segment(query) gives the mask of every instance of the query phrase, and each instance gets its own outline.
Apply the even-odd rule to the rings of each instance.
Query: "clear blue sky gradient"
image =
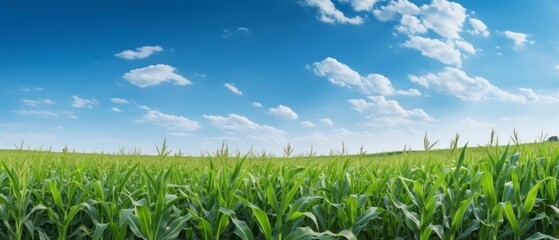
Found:
[[[533,141],[542,130],[550,135],[559,135],[559,32],[555,24],[559,22],[559,2],[550,0],[526,1],[409,1],[422,11],[413,14],[400,12],[388,20],[379,19],[375,13],[398,1],[377,1],[369,8],[360,10],[353,7],[352,0],[210,1],[46,1],[27,0],[0,2],[0,148],[9,148],[23,140],[32,148],[49,147],[57,151],[66,146],[77,151],[95,151],[114,152],[123,146],[128,150],[140,147],[144,153],[154,153],[156,146],[166,137],[172,148],[194,155],[215,150],[223,142],[244,152],[251,148],[278,153],[290,141],[296,152],[305,152],[312,146],[321,153],[340,149],[343,141],[350,152],[357,152],[361,145],[369,152],[400,150],[405,146],[421,150],[424,133],[442,142],[437,147],[445,147],[456,132],[461,134],[461,143],[482,144],[488,141],[490,130],[495,128],[504,144],[515,127],[524,141]],[[370,73],[389,79],[394,91],[415,89],[416,95],[361,90],[338,75],[320,74],[317,68],[331,59],[367,80]],[[180,85],[167,81],[143,88],[123,76],[128,72],[159,64],[167,65],[192,84]],[[428,6],[459,6],[464,9],[465,18],[455,25],[458,38],[449,38],[429,27],[429,21],[439,24],[441,20],[430,20]],[[405,43],[414,37],[436,40],[459,52],[460,64],[445,62]],[[451,69],[464,73],[466,77],[458,79],[475,92],[464,92],[445,75],[438,76],[437,83],[422,84],[411,79],[438,75]],[[344,23],[336,19],[330,23],[321,18],[322,4],[330,4],[347,18],[361,17],[361,24]],[[115,55],[145,46],[159,46],[163,49],[144,58],[128,60]],[[427,30],[420,33],[401,32],[403,15],[415,16]],[[475,34],[470,19],[478,19],[486,25],[487,36]],[[484,81],[494,88],[485,93],[474,87]],[[525,34],[519,46],[508,33]],[[460,41],[474,47],[475,54],[458,47]],[[278,115],[275,110],[281,105],[291,110]],[[112,103],[111,98],[127,99],[128,104]],[[237,94],[225,87],[227,82],[243,93]],[[370,104],[361,109],[356,105],[358,100]],[[74,97],[91,102],[80,105]],[[334,124],[324,124],[325,118],[330,119]],[[333,65],[322,65],[334,72]],[[259,102],[263,107],[255,107],[252,102]]]

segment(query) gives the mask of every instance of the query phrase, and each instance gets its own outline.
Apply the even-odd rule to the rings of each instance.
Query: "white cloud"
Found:
[[[147,122],[151,123],[155,125],[164,127],[170,134],[178,136],[186,136],[190,133],[196,131],[200,128],[200,124],[197,122],[189,119],[185,117],[179,115],[175,115],[167,114],[163,113],[158,110],[155,110],[145,106],[140,106],[140,108],[146,111],[146,112],[138,122],[142,123]]]
[[[213,125],[218,128],[226,130],[231,130],[241,134],[236,135],[238,136],[246,136],[251,139],[269,142],[280,143],[286,142],[287,137],[287,133],[279,129],[275,128],[271,126],[258,124],[243,116],[235,114],[229,114],[227,117],[211,115],[204,115],[203,117],[209,121]]]
[[[56,112],[45,110],[31,110],[22,109],[14,111],[16,114],[43,117],[53,117],[64,116],[70,118],[77,118],[72,111],[68,111]]]
[[[464,22],[468,19],[465,8],[457,3],[444,0],[434,0],[429,4],[425,4],[420,7],[406,0],[389,0],[387,5],[379,7],[373,11],[374,15],[381,21],[393,20],[396,16],[400,16],[399,23],[395,28],[398,32],[408,35],[409,39],[402,45],[405,47],[415,49],[420,51],[422,55],[439,61],[448,65],[452,65],[461,66],[461,58],[463,53],[475,54],[476,50],[471,43],[465,41],[461,36],[463,29]],[[481,34],[485,34],[487,27],[478,19],[469,19],[475,30]]]
[[[559,103],[559,93],[551,94],[552,95],[546,94],[536,93],[533,89],[529,88],[519,88],[520,93],[530,102],[551,103]]]
[[[56,103],[56,102],[50,99],[39,99],[35,100],[29,99],[22,99],[23,104],[27,106],[34,107],[41,105],[52,105]]]
[[[370,11],[378,0],[339,0],[339,2],[344,3],[350,3],[352,7],[355,11]]]
[[[324,118],[319,121],[323,122],[321,123],[327,126],[334,126],[334,122],[329,118]]]
[[[233,85],[229,83],[225,83],[224,86],[228,89],[235,94],[239,95],[243,95],[243,93],[237,88]]]
[[[380,8],[373,10],[373,13],[378,20],[383,21],[388,21],[393,19],[396,14],[409,15],[418,15],[420,12],[420,8],[416,5],[406,0],[399,0],[395,1],[391,0],[387,6],[381,6]]]
[[[79,118],[71,111],[63,111],[58,115],[62,115],[65,116],[69,118],[75,119]]]
[[[555,67],[555,70],[559,71],[559,63],[558,65],[555,65],[554,69]]]
[[[419,90],[411,88],[412,89],[406,90],[398,90],[395,92],[399,95],[408,96],[421,96],[422,94]]]
[[[117,98],[115,97],[110,99],[111,101],[112,102],[116,104],[129,104],[129,101],[123,98]]]
[[[318,76],[325,77],[332,83],[339,86],[349,88],[356,87],[361,92],[367,94],[371,93],[385,95],[401,94],[402,95],[420,95],[419,91],[412,89],[406,91],[396,90],[393,87],[390,80],[385,76],[378,74],[370,74],[364,77],[346,65],[333,58],[329,57],[319,62],[313,63],[314,73]]]
[[[91,109],[95,105],[100,104],[98,103],[100,102],[95,99],[83,99],[75,95],[73,96],[72,97],[73,101],[72,106],[76,108],[82,108],[86,107]]]
[[[246,27],[238,27],[237,29],[238,31],[248,33],[250,30]]]
[[[286,119],[295,120],[299,117],[298,116],[292,109],[288,107],[283,105],[279,105],[278,107],[274,108],[270,108],[269,111],[270,114],[279,118]]]
[[[143,46],[145,47],[136,48],[136,51],[132,50],[126,50],[122,52],[115,54],[115,56],[121,58],[129,60],[140,59],[146,58],[150,56],[155,53],[163,51],[163,48],[159,46]]]
[[[312,122],[310,121],[304,121],[300,123],[305,127],[309,128],[313,128],[317,126]]]
[[[157,64],[142,68],[134,69],[124,74],[123,78],[132,84],[143,88],[145,87],[157,85],[164,82],[173,82],[178,85],[186,85],[191,84],[191,81],[176,73],[176,69],[174,67],[164,64]]]
[[[221,35],[222,38],[229,38],[233,35],[233,31],[232,33],[231,31],[227,29],[223,29]]]
[[[19,89],[19,91],[30,92],[36,91],[40,91],[45,90],[41,87],[30,88],[26,87],[23,87]]]
[[[320,13],[319,20],[326,23],[334,24],[338,23],[345,24],[354,24],[356,25],[361,24],[364,22],[363,18],[359,16],[351,17],[346,17],[343,12],[337,9],[334,3],[330,0],[305,0],[304,3],[305,5],[318,8]]]
[[[488,30],[487,31],[487,27],[481,20],[474,18],[469,18],[469,22],[473,29],[472,30],[468,30],[469,33],[473,35],[483,35],[484,37],[488,37],[490,34]]]
[[[413,36],[403,44],[406,47],[415,49],[420,51],[422,55],[431,58],[435,59],[443,63],[451,65],[452,64],[460,66],[461,64],[461,52],[457,49],[455,47],[452,41],[443,42],[437,39],[426,38],[419,36]]]
[[[454,2],[449,2],[445,0],[433,0],[430,5],[423,5],[421,8],[424,25],[446,39],[461,39],[460,34],[462,30],[463,24],[466,19],[466,9],[459,4]]]
[[[262,106],[263,105],[259,102],[253,102],[250,104],[254,107],[261,108]]]
[[[458,40],[454,41],[455,45],[460,49],[461,49],[466,52],[470,54],[475,55],[476,51],[476,50],[473,46],[473,45],[468,42],[461,40]]]
[[[459,123],[463,125],[463,126],[472,127],[486,127],[491,126],[491,124],[483,122],[481,122],[471,118],[467,118],[459,120]]]
[[[428,29],[425,26],[420,19],[415,16],[407,15],[403,15],[400,21],[400,24],[395,28],[400,32],[409,35],[413,35],[418,34],[427,33]]]
[[[119,113],[120,111],[121,113],[121,109],[117,108],[118,107],[114,107],[110,109],[112,110],[111,111]]]
[[[528,35],[527,34],[509,31],[508,30],[504,32],[506,38],[513,40],[515,48],[523,48],[528,41],[528,38],[527,40]]]
[[[388,100],[383,96],[369,96],[368,101],[363,99],[352,99],[348,101],[352,104],[354,110],[367,115],[370,120],[369,125],[378,126],[410,125],[416,123],[425,123],[435,120],[422,109],[405,110],[396,100]]]
[[[58,116],[58,113],[46,110],[29,110],[22,109],[14,111],[16,114],[25,115],[30,115],[42,117],[54,117]]]
[[[470,101],[478,101],[486,99],[497,99],[503,101],[507,101],[523,103],[526,102],[526,98],[523,96],[509,93],[495,86],[485,79],[479,76],[471,77],[467,76],[465,72],[457,68],[447,67],[444,71],[436,74],[430,73],[424,76],[419,77],[414,75],[410,75],[409,78],[412,82],[416,83],[428,89],[434,89],[443,94],[453,95],[460,99]]]

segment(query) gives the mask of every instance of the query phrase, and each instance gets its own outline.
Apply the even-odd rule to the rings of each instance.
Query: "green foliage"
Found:
[[[123,148],[114,155],[42,152],[25,150],[22,143],[13,151],[0,151],[0,239],[267,239],[547,239],[555,239],[559,234],[559,192],[557,181],[559,174],[559,156],[556,143],[546,142],[530,145],[520,144],[516,131],[512,137],[514,147],[497,147],[493,132],[487,148],[458,148],[458,135],[453,139],[449,150],[433,150],[434,144],[425,136],[425,151],[369,154],[362,149],[357,156],[348,155],[344,145],[337,155],[320,158],[313,149],[297,158],[290,144],[284,149],[284,158],[273,158],[268,154],[231,154],[227,146],[205,157],[184,157],[182,153],[170,154],[165,139],[156,156],[140,156],[138,152],[126,155]]]

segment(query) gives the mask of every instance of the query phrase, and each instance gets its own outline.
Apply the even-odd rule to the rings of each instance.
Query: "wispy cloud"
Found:
[[[172,135],[181,136],[187,136],[192,132],[196,131],[200,128],[200,124],[183,116],[163,113],[158,110],[144,106],[139,107],[147,112],[137,122],[141,123],[146,122],[151,123],[157,126],[161,126],[168,130]]]
[[[352,24],[356,25],[361,24],[365,21],[363,18],[359,16],[351,17],[347,17],[343,12],[336,8],[335,4],[330,0],[306,0],[302,3],[307,6],[314,7],[318,8],[320,16],[319,15],[319,20],[326,23],[334,24],[338,23],[345,24]]]
[[[112,107],[111,110],[111,111],[119,113],[122,112],[120,108],[116,107]]]
[[[91,109],[95,105],[99,104],[99,101],[95,99],[83,99],[75,95],[71,97],[73,98],[72,106],[76,108],[82,108],[86,107]]]
[[[304,121],[300,123],[305,127],[309,128],[313,128],[317,126],[312,122],[310,121]]]
[[[233,30],[227,29],[222,29],[222,31],[220,35],[223,38],[229,38],[237,34],[246,34],[250,33],[250,29],[246,27],[238,27],[235,29],[231,29]]]
[[[41,87],[30,88],[26,87],[25,87],[23,87],[17,90],[27,92],[41,91],[45,89]]]
[[[526,43],[533,43],[533,41],[529,41],[528,39],[528,35],[524,33],[515,32],[509,31],[508,30],[504,32],[505,37],[513,41],[514,43],[514,47],[518,49],[519,49],[524,47]]]
[[[334,126],[334,122],[329,118],[323,118],[319,120],[323,123],[321,124],[323,124],[327,126]]]
[[[389,100],[382,96],[369,96],[367,100],[361,99],[351,99],[349,101],[355,110],[366,115],[370,122],[367,124],[373,126],[384,126],[407,125],[430,122],[434,120],[434,118],[430,116],[422,109],[417,108],[410,110],[404,109],[396,100]]]
[[[263,106],[260,102],[252,102],[251,104],[253,107],[260,108]]]
[[[71,118],[79,118],[71,111],[67,111],[55,112],[47,110],[37,110],[22,109],[14,111],[16,114],[25,115],[35,116],[40,117],[56,117],[61,116]]]
[[[16,114],[25,115],[32,115],[42,117],[54,117],[58,116],[58,114],[54,112],[46,110],[30,110],[22,109],[20,110],[16,110],[15,112]]]
[[[389,95],[398,94],[402,95],[415,96],[422,95],[417,89],[399,90],[394,89],[390,80],[385,76],[378,74],[370,74],[366,76],[362,76],[357,72],[346,65],[331,57],[329,57],[321,61],[313,63],[313,70],[316,75],[321,77],[325,77],[332,83],[339,86],[350,88],[355,87],[361,92],[367,94],[375,93],[373,94]]]
[[[229,83],[225,83],[224,86],[232,92],[237,95],[243,95],[242,91],[241,91],[236,87],[233,85]]]
[[[275,128],[271,126],[259,124],[254,122],[247,118],[241,115],[234,114],[230,114],[225,117],[217,115],[204,115],[203,117],[206,119],[214,126],[221,129],[233,131],[240,133],[236,136],[245,136],[250,139],[278,143],[284,143],[287,138],[287,133],[279,129]]]
[[[52,105],[56,103],[55,101],[47,98],[43,99],[39,99],[35,100],[29,99],[22,99],[23,104],[27,106],[34,107],[42,105]]]
[[[146,58],[158,52],[160,52],[164,50],[162,47],[158,46],[143,46],[145,47],[140,47],[135,50],[126,50],[116,54],[114,55],[117,57],[129,60],[140,59]]]
[[[132,84],[142,88],[157,85],[164,82],[173,82],[178,85],[186,85],[191,84],[191,81],[180,75],[176,73],[176,69],[174,67],[164,64],[157,64],[142,68],[134,69],[124,74],[123,78]]]
[[[524,97],[509,93],[495,86],[484,78],[477,76],[473,77],[467,76],[465,72],[456,68],[447,67],[444,71],[435,74],[431,73],[419,77],[414,75],[410,75],[409,78],[412,82],[416,83],[428,89],[433,89],[441,93],[446,94],[453,95],[462,100],[475,101],[486,99],[497,99],[505,101],[520,102],[525,102]]]
[[[123,98],[118,98],[114,97],[110,99],[111,101],[112,102],[116,104],[129,104],[129,101],[128,100]]]

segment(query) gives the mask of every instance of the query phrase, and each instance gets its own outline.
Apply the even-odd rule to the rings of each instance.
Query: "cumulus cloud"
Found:
[[[329,118],[323,118],[319,120],[323,123],[321,124],[323,124],[327,126],[334,126],[334,122]]]
[[[520,49],[518,48],[523,48],[527,42],[529,42],[527,38],[528,36],[527,34],[523,33],[508,31],[508,30],[504,32],[505,37],[512,40],[514,43],[515,48]]]
[[[396,100],[389,100],[382,96],[370,96],[366,99],[354,99],[348,100],[356,111],[366,115],[370,121],[368,125],[380,126],[410,125],[416,123],[424,123],[433,121],[435,119],[430,116],[422,109],[405,110]]]
[[[399,24],[394,28],[400,33],[406,34],[409,38],[402,46],[420,51],[422,55],[439,61],[448,65],[452,65],[461,66],[461,57],[465,54],[475,54],[476,51],[472,44],[464,40],[461,36],[465,23],[468,19],[473,29],[468,31],[474,34],[488,35],[487,28],[479,19],[468,18],[465,7],[457,3],[444,0],[434,0],[429,4],[418,6],[406,0],[389,0],[387,4],[378,8],[373,11],[374,16],[381,21],[385,21],[399,19]]]
[[[356,25],[361,24],[364,22],[363,18],[359,16],[351,17],[346,17],[343,12],[337,9],[334,3],[330,0],[304,0],[303,4],[307,6],[314,7],[318,8],[320,15],[319,20],[326,23],[334,24],[338,23],[343,24],[352,24]]]
[[[486,99],[497,99],[503,101],[519,102],[520,103],[526,102],[526,98],[524,96],[507,92],[497,87],[484,78],[478,76],[470,77],[463,71],[457,68],[447,67],[441,72],[435,74],[431,73],[424,76],[420,76],[410,75],[409,78],[412,82],[416,83],[428,89],[433,89],[440,93],[445,94],[453,95],[460,99],[468,101],[478,101]]]
[[[129,101],[128,100],[123,98],[118,98],[114,97],[110,99],[111,101],[112,102],[116,104],[129,104]]]
[[[386,21],[393,20],[397,14],[406,15],[417,15],[421,12],[420,8],[416,5],[406,0],[399,0],[395,1],[389,1],[388,5],[382,6],[380,8],[373,10],[373,13],[376,18],[381,21]]]
[[[132,84],[142,88],[157,85],[164,82],[173,82],[178,85],[186,85],[191,84],[191,81],[176,73],[176,69],[174,67],[164,64],[157,64],[142,68],[134,69],[124,74],[123,78]]]
[[[225,83],[224,86],[232,92],[237,95],[243,95],[243,93],[237,88],[233,85],[229,83]]]
[[[467,31],[473,35],[481,35],[485,37],[488,37],[490,34],[487,27],[481,20],[474,18],[469,18],[469,22],[472,27],[472,29]]]
[[[72,98],[73,99],[72,106],[76,108],[82,108],[86,107],[91,109],[95,105],[99,104],[99,101],[95,99],[83,99],[75,95],[73,95]]]
[[[378,0],[339,0],[339,2],[344,3],[349,3],[355,11],[370,11]]]
[[[163,50],[163,48],[159,46],[144,46],[142,47],[136,48],[136,50],[126,50],[116,54],[114,55],[117,57],[129,60],[140,59],[146,58],[158,52],[164,51]]]
[[[468,42],[461,40],[458,40],[454,41],[455,45],[460,49],[470,54],[474,55],[476,53],[476,49],[473,46],[473,45]]]
[[[312,122],[310,121],[304,121],[300,123],[305,127],[309,128],[313,128],[317,126]]]
[[[282,105],[278,105],[278,107],[274,108],[270,108],[269,111],[270,114],[276,117],[284,119],[296,120],[298,117],[298,115],[290,108],[286,106]]]
[[[401,19],[400,20],[400,24],[395,28],[401,33],[403,33],[407,35],[413,35],[418,34],[427,33],[428,30],[422,22],[423,21],[415,16],[407,15],[403,15]]]
[[[451,65],[452,64],[460,66],[461,64],[461,52],[455,48],[454,44],[450,41],[444,42],[437,39],[426,38],[419,36],[412,36],[409,40],[404,43],[403,46],[415,49],[420,51],[422,55],[431,58],[435,59],[443,63]]]
[[[35,100],[29,99],[23,99],[21,100],[23,104],[27,106],[34,107],[42,105],[52,105],[56,103],[55,101],[47,98],[43,99],[39,99]]]
[[[258,124],[243,116],[235,114],[230,114],[225,117],[217,115],[203,115],[203,117],[209,121],[212,125],[218,128],[239,133],[238,136],[246,136],[251,139],[255,140],[278,143],[282,143],[286,141],[287,137],[287,133],[279,129],[266,125]]]
[[[362,76],[348,66],[340,62],[333,58],[329,57],[319,62],[313,63],[313,70],[316,75],[321,77],[325,77],[332,83],[339,86],[350,88],[355,87],[361,92],[367,94],[371,93],[385,95],[401,94],[404,95],[420,95],[420,92],[414,89],[404,91],[400,90],[395,90],[392,85],[390,80],[385,76],[378,74],[370,74],[366,76]]]
[[[253,107],[260,108],[263,106],[260,102],[252,102],[251,104]]]
[[[422,6],[421,9],[424,23],[426,27],[432,30],[441,36],[447,39],[460,39],[460,33],[462,30],[463,24],[466,19],[466,9],[457,3],[444,0],[433,0],[431,4]]]
[[[111,111],[119,113],[120,111],[121,113],[121,109],[117,108],[118,107],[114,107],[110,109],[112,110]]]
[[[199,123],[182,116],[163,113],[158,110],[150,108],[146,106],[141,106],[139,107],[147,112],[136,122],[142,123],[146,122],[154,124],[154,125],[164,127],[171,134],[177,136],[187,136],[192,132],[197,131],[200,127]]]

